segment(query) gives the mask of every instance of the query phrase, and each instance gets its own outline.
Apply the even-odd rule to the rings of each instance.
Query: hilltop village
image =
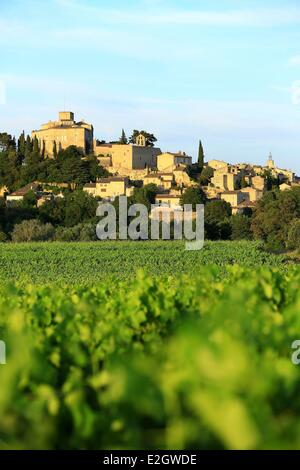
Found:
[[[84,121],[76,122],[73,113],[64,111],[59,113],[59,121],[50,121],[31,133],[31,138],[37,142],[45,158],[54,159],[59,151],[64,150],[71,146],[78,148],[82,153],[83,160],[89,153],[95,156],[100,166],[108,171],[106,176],[88,182],[83,186],[83,190],[90,195],[107,200],[111,200],[120,195],[132,195],[134,188],[138,186],[155,185],[158,189],[155,199],[156,203],[167,205],[171,208],[178,206],[183,195],[188,188],[200,185],[207,198],[211,200],[224,200],[230,204],[233,214],[242,213],[255,207],[257,202],[268,188],[269,181],[273,178],[277,181],[280,190],[285,191],[300,183],[293,171],[278,168],[270,155],[266,164],[261,166],[244,163],[238,164],[230,164],[220,160],[210,160],[204,163],[204,153],[200,143],[198,162],[193,164],[192,158],[183,151],[174,152],[164,151],[155,146],[155,138],[149,141],[145,132],[139,133],[135,130],[134,140],[128,141],[124,133],[118,142],[108,143],[95,139],[93,126]],[[0,188],[0,195],[5,195],[7,204],[22,201],[29,191],[34,191],[38,198],[38,204],[42,204],[52,196],[49,184],[37,181],[32,181],[25,186],[9,193],[6,187]],[[63,188],[68,186],[67,182],[60,182],[56,185],[54,180],[51,185]],[[47,186],[47,191],[43,191],[43,186]],[[61,192],[58,197],[63,197]]]

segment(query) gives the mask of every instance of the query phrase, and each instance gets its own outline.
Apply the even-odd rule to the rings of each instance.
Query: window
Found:
[[[106,192],[106,189],[101,189],[101,192]]]

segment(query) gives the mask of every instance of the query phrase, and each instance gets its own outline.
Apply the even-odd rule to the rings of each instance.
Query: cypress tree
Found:
[[[54,141],[53,150],[53,155],[54,159],[57,159],[57,146],[56,141]]]
[[[199,141],[198,158],[198,163],[200,170],[202,170],[204,165],[204,152],[201,140]]]
[[[124,129],[122,129],[122,134],[119,140],[120,144],[123,144],[124,145],[128,143],[128,140],[125,133]]]
[[[37,137],[35,136],[33,140],[33,152],[37,154],[40,152],[39,143]]]

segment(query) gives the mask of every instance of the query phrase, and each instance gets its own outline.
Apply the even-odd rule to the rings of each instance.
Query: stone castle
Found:
[[[93,126],[85,122],[86,121],[75,122],[74,117],[74,113],[72,112],[62,111],[64,112],[59,112],[59,117],[58,121],[50,121],[47,123],[42,125],[40,129],[32,131],[32,138],[36,137],[39,142],[40,148],[44,150],[44,154],[49,157],[53,157],[55,145],[57,150],[64,149],[72,145],[74,145],[81,149],[86,154],[93,151]]]

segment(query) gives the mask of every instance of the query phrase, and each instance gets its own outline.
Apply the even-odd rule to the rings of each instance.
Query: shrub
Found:
[[[292,249],[300,249],[300,219],[294,219],[291,223],[289,228],[288,235],[287,244],[287,248]]]
[[[48,241],[53,239],[55,231],[53,226],[49,223],[43,224],[39,221],[35,219],[30,220],[26,220],[20,223],[21,224],[16,224],[12,233],[12,242],[21,242],[44,241]]]
[[[231,239],[234,240],[238,240],[245,239],[249,240],[252,239],[251,224],[251,219],[245,215],[241,215],[237,214],[232,216],[230,221],[231,227]]]
[[[0,243],[7,241],[7,235],[2,231],[0,231]]]
[[[72,242],[73,241],[82,241],[86,242],[91,241],[96,241],[97,239],[96,232],[96,228],[94,224],[79,224],[73,227],[59,227],[56,231],[55,235],[55,239],[58,241]]]

